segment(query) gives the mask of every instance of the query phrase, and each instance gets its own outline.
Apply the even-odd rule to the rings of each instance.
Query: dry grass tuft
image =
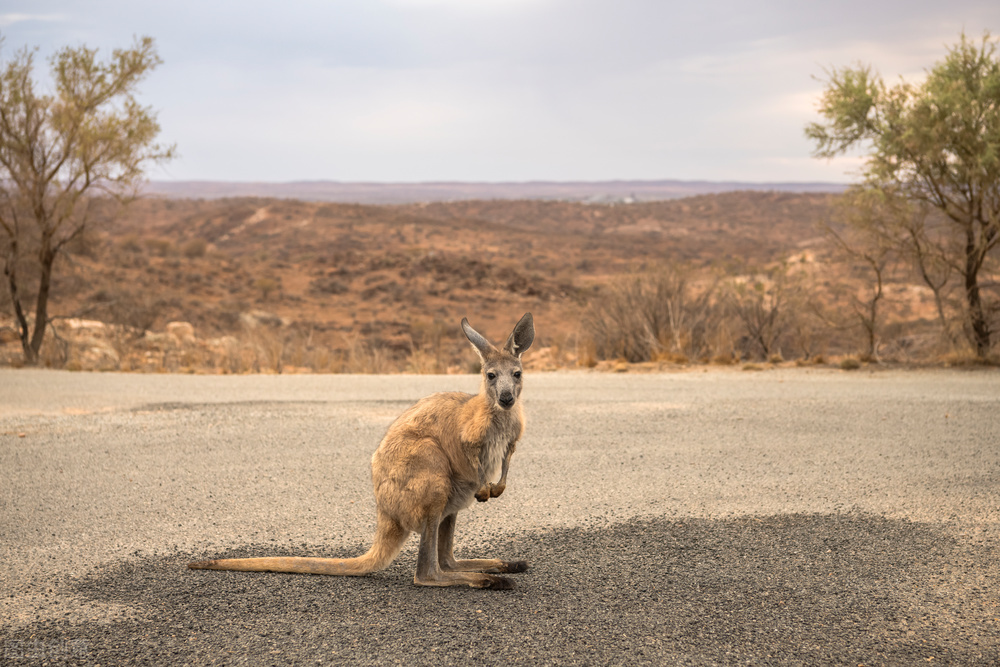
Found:
[[[848,371],[860,369],[862,365],[861,361],[852,357],[847,357],[842,360],[839,364],[839,368],[842,370]]]

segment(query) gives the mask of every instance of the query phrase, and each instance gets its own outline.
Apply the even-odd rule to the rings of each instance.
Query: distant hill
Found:
[[[56,278],[51,305],[52,313],[124,324],[138,331],[163,331],[170,321],[191,322],[200,337],[243,336],[256,311],[266,311],[269,322],[289,322],[288,331],[330,351],[370,345],[399,358],[439,337],[450,345],[448,366],[464,358],[468,345],[453,329],[465,315],[493,336],[509,325],[510,313],[532,312],[536,319],[539,347],[578,339],[585,304],[606,285],[645,266],[690,266],[692,274],[722,265],[765,265],[817,245],[817,225],[829,216],[834,195],[823,193],[748,192],[744,191],[621,205],[538,200],[471,200],[388,205],[369,205],[259,197],[213,198],[148,197],[133,202],[123,215],[111,217],[88,239],[86,247]]]
[[[794,183],[761,183],[665,180],[571,182],[540,181],[489,183],[445,182],[405,183],[378,183],[323,181],[304,181],[280,183],[260,182],[193,181],[152,181],[145,187],[144,194],[187,199],[215,199],[235,197],[259,197],[359,204],[398,204],[476,200],[514,200],[525,199],[604,203],[638,201],[660,201],[700,195],[740,191],[803,193],[841,193],[845,187],[841,184],[818,182]]]
[[[695,297],[723,289],[724,283],[755,277],[754,291],[765,284],[758,274],[779,266],[800,294],[781,306],[794,316],[796,341],[781,349],[784,355],[840,354],[853,347],[853,330],[819,323],[815,311],[863,288],[849,263],[835,261],[819,227],[834,216],[837,195],[826,192],[756,192],[745,190],[619,205],[538,199],[490,199],[375,205],[256,196],[222,198],[221,192],[190,198],[176,196],[140,198],[124,211],[94,211],[96,225],[55,277],[49,311],[57,315],[63,338],[51,337],[45,360],[58,367],[162,370],[209,369],[236,372],[298,368],[341,372],[434,372],[469,369],[469,349],[456,324],[465,316],[487,335],[501,336],[512,318],[531,311],[538,333],[529,364],[553,369],[591,356],[589,310],[593,304],[621,302],[624,311],[635,310],[617,289],[635,284],[635,276],[676,270],[690,290],[677,307],[705,309]],[[927,349],[925,333],[935,320],[933,295],[901,270],[885,286],[884,316],[907,351]],[[728,357],[742,339],[742,325],[724,310],[711,328],[710,352],[698,351],[699,358]],[[11,318],[0,306],[0,365],[17,363],[20,353]],[[103,329],[104,347],[68,348],[68,335],[89,346]]]

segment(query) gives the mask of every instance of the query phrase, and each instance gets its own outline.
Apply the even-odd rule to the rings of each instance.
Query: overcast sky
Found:
[[[829,161],[813,159],[802,127],[813,119],[825,68],[869,62],[887,79],[919,76],[965,33],[977,39],[988,29],[1000,34],[1000,3],[996,0],[705,1],[697,3],[660,0],[245,0],[230,2],[207,0],[1,0],[0,17],[4,62],[22,45],[39,46],[43,72],[47,56],[60,46],[84,44],[104,50],[131,45],[134,35],[152,35],[164,62],[141,86],[141,101],[157,110],[164,142],[177,144],[179,158],[149,173],[155,180],[293,181],[319,180],[404,182],[653,179],[772,181],[847,181],[856,169],[857,157]]]

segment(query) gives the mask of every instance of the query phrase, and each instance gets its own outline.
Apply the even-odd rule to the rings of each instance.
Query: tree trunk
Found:
[[[976,348],[976,355],[981,359],[986,357],[990,348],[990,334],[989,325],[984,314],[978,282],[978,272],[981,266],[979,246],[976,242],[975,229],[971,223],[966,229],[966,238],[964,282],[968,309],[968,322],[972,332],[973,342]]]
[[[968,316],[976,351],[977,357],[986,358],[990,348],[990,334],[989,325],[984,315],[976,270],[967,265],[967,272],[965,278],[965,285],[968,307]]]
[[[883,276],[885,265],[879,263],[878,258],[867,258],[876,278],[874,290],[868,305],[868,317],[865,323],[868,339],[868,347],[867,356],[869,361],[879,362],[878,351],[878,319],[880,302],[884,295]]]
[[[40,357],[40,352],[47,326],[48,320],[47,309],[51,285],[52,270],[56,254],[51,248],[51,244],[46,240],[39,254],[40,270],[40,275],[35,314],[35,327],[30,340],[30,354],[26,349],[26,361],[31,364],[37,364]]]
[[[21,303],[21,298],[19,293],[16,266],[17,246],[14,242],[10,255],[5,263],[4,273],[7,279],[8,292],[14,308],[18,331],[17,331],[25,358],[25,362],[30,365],[37,365],[38,358],[31,346],[29,324]]]
[[[864,304],[855,305],[855,312],[864,332],[866,349],[862,356],[862,361],[871,362],[877,361],[876,349],[877,309],[876,303],[874,300]]]

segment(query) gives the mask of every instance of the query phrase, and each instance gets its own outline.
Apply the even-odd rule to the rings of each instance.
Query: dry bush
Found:
[[[577,349],[576,362],[578,366],[586,368],[595,368],[598,364],[599,359],[597,355],[596,346],[591,336],[585,336],[577,343]]]
[[[70,357],[69,342],[58,334],[54,327],[50,329],[50,336],[47,336],[40,351],[40,364],[46,368],[64,368],[69,370],[73,370],[69,365]]]
[[[594,342],[595,353],[599,359],[622,359],[632,362],[649,361],[660,348],[659,331],[646,321],[638,304],[652,300],[648,286],[641,276],[620,280],[607,289],[603,297],[592,306],[586,317],[585,326]]]
[[[201,238],[193,238],[183,244],[181,251],[184,256],[188,259],[197,259],[205,256],[207,249],[207,242]]]
[[[405,362],[405,371],[411,373],[441,373],[447,370],[449,357],[448,353],[452,343],[453,327],[446,324],[442,318],[437,318],[431,321],[417,321],[410,325],[410,336],[409,355]]]
[[[780,340],[785,331],[787,318],[784,300],[785,293],[780,286],[767,278],[751,275],[730,280],[726,286],[724,299],[728,310],[732,313],[740,326],[742,334],[737,341],[740,358],[751,358],[763,360],[773,353],[780,349]]]
[[[405,372],[415,374],[437,374],[445,372],[441,362],[440,355],[423,349],[415,348],[411,351],[405,363]]]
[[[373,374],[406,372],[417,373],[443,373],[448,368],[445,350],[428,345],[424,347],[412,346],[409,351],[396,350],[374,338],[367,338],[357,335],[344,338],[338,347],[315,340],[313,328],[279,323],[260,323],[258,318],[243,318],[241,330],[218,338],[178,341],[166,333],[145,332],[146,336],[121,336],[115,333],[124,327],[109,325],[107,339],[120,359],[119,370],[146,372],[189,372],[235,374],[256,373],[295,373],[304,372]],[[78,370],[92,369],[92,363],[79,358],[79,342],[54,336],[45,349],[47,365]]]
[[[813,358],[827,351],[830,335],[821,318],[816,316],[809,306],[814,291],[806,276],[790,271],[786,264],[778,264],[759,271],[740,270],[739,274],[722,279],[715,274],[698,275],[687,267],[670,267],[628,277],[612,284],[591,304],[584,321],[591,348],[580,355],[581,365],[594,365],[598,359],[617,359],[633,363],[647,361],[694,362],[730,365],[746,359],[779,364],[787,359]]]
[[[117,243],[117,248],[121,253],[134,254],[139,254],[143,253],[143,247],[138,236],[135,234],[127,234],[120,239]]]
[[[150,254],[159,257],[167,257],[174,256],[178,251],[171,240],[162,238],[148,238],[144,241]]]
[[[260,300],[267,301],[271,295],[276,292],[280,293],[282,285],[279,278],[265,276],[255,280],[253,284],[254,289],[260,292]]]
[[[254,372],[271,372],[282,373],[284,366],[284,355],[287,341],[283,331],[266,327],[259,327],[247,332],[243,340],[245,346],[249,347]]]
[[[805,277],[790,271],[786,262],[758,271],[748,271],[727,281],[723,289],[723,299],[736,333],[736,352],[741,359],[775,362],[798,356],[811,357],[826,344],[820,329],[820,322],[810,310],[811,289]]]
[[[309,292],[322,295],[337,295],[349,293],[351,288],[349,282],[344,280],[337,274],[331,271],[324,275],[316,278],[311,281],[309,285]]]
[[[346,350],[343,354],[341,365],[337,372],[364,374],[376,374],[389,373],[398,370],[393,363],[392,356],[385,347],[357,337],[351,337],[346,340]]]
[[[593,302],[584,318],[584,327],[591,339],[595,357],[605,359],[622,359],[629,362],[660,360],[686,360],[705,356],[711,348],[711,334],[719,323],[720,313],[714,298],[714,285],[697,291],[691,287],[691,271],[685,267],[672,266],[618,280]]]

